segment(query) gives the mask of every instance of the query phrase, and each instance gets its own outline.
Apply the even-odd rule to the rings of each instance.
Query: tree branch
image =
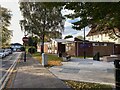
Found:
[[[114,35],[118,37],[119,39],[120,37],[120,35],[117,35],[115,29],[113,27],[113,31]]]

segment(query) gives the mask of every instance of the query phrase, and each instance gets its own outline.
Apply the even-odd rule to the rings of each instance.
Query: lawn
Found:
[[[48,66],[59,66],[63,64],[61,64],[62,58],[58,57],[57,55],[51,54],[47,54],[48,58]],[[36,59],[39,60],[40,63],[42,63],[42,58],[41,54],[37,52],[37,53],[31,55]]]
[[[63,81],[70,87],[74,90],[113,90],[113,86],[109,85],[101,84],[95,83],[81,82],[68,80]]]

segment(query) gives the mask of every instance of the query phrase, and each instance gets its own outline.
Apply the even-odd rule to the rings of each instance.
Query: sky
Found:
[[[12,15],[11,24],[9,28],[11,30],[13,30],[13,36],[11,40],[11,43],[21,43],[22,45],[23,41],[22,43],[22,38],[24,35],[24,34],[21,30],[19,23],[19,20],[22,20],[22,16],[20,10],[19,9],[19,5],[18,0],[10,0],[12,1],[8,0],[4,0],[4,3],[3,0],[0,0],[0,6],[7,8],[10,10]],[[83,30],[79,31],[72,29],[72,25],[71,22],[74,22],[80,19],[78,18],[74,20],[66,19],[65,24],[65,28],[63,33],[62,34],[63,38],[68,35],[72,35],[74,37],[81,35],[83,36]],[[64,10],[62,12],[63,15],[70,13],[74,13],[72,11]],[[89,28],[86,28],[86,35],[89,31]]]
[[[11,21],[11,24],[9,28],[9,30],[13,30],[13,35],[11,41],[11,43],[17,43],[15,42],[20,43],[22,44],[23,42],[22,43],[22,38],[24,35],[24,34],[21,30],[19,23],[19,20],[23,19],[22,18],[22,17],[21,13],[19,9],[19,5],[17,0],[15,1],[16,0],[12,0],[12,2],[5,0],[4,2],[1,0],[0,1],[1,8],[2,7],[8,8],[11,12],[12,16],[10,23]]]

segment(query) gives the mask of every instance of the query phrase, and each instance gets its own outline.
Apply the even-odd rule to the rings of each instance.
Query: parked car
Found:
[[[6,56],[4,50],[5,49],[0,49],[0,58],[4,58]]]
[[[7,57],[9,54],[9,50],[8,49],[4,49],[4,52]]]
[[[12,50],[8,48],[9,49],[4,49],[10,54],[12,54]]]

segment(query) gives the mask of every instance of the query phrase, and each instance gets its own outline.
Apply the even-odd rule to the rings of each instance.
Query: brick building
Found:
[[[116,54],[120,54],[120,44],[116,44],[111,42],[95,42],[85,41],[85,45],[83,41],[84,40],[82,40],[75,38],[74,43],[70,43],[66,44],[66,47],[70,48],[66,50],[67,53],[74,56],[83,56],[85,51],[87,57],[88,56],[94,56],[98,51],[100,54],[100,56],[111,55]]]

